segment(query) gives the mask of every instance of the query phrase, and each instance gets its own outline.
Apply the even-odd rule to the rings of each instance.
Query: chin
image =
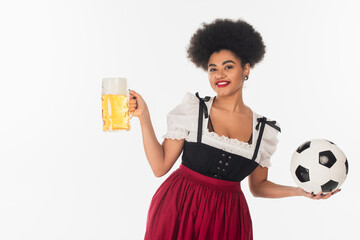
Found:
[[[215,91],[218,97],[219,96],[227,96],[231,94],[227,91]]]
[[[219,92],[219,90],[215,91],[217,94],[217,96],[224,96],[222,97],[237,95],[238,91],[237,91],[233,89],[222,90],[221,88]]]

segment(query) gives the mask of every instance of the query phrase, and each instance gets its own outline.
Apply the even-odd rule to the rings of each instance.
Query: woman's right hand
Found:
[[[317,194],[307,192],[299,187],[298,186],[297,190],[300,196],[304,196],[309,198],[312,199],[317,199],[315,200],[322,199],[327,199],[333,195],[339,192],[342,189],[338,189],[334,191],[330,192],[326,193],[328,194],[322,194],[324,193],[320,192]]]
[[[142,96],[133,90],[129,90],[130,97],[129,104],[129,110],[131,115],[139,118],[143,117],[147,112],[148,114],[148,108]]]

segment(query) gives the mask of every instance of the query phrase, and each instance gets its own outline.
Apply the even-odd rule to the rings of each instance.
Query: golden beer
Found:
[[[127,95],[114,95],[108,94],[110,95],[102,95],[102,105],[103,127],[103,131],[129,130],[130,130],[130,122],[129,103]]]
[[[104,78],[102,82],[102,113],[103,127],[103,131],[113,131],[130,130],[130,120],[131,118],[129,110],[129,100],[127,88],[127,82],[126,78]]]

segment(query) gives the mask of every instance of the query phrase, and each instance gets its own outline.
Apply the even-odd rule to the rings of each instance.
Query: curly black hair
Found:
[[[217,19],[209,24],[203,23],[203,26],[198,29],[192,37],[187,50],[188,58],[197,66],[207,71],[208,65],[208,61],[212,53],[222,50],[231,50],[240,60],[244,68],[245,63],[249,63],[251,67],[262,60],[265,53],[265,47],[261,35],[248,23],[240,19],[235,21],[228,19]]]

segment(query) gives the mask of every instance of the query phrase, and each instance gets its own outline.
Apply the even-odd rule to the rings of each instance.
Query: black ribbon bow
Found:
[[[205,102],[209,101],[211,97],[209,96],[204,97],[206,98],[202,98],[200,97],[198,92],[196,92],[196,96],[199,100],[199,112],[198,125],[198,129],[197,142],[201,142],[202,132],[203,112],[205,114],[205,118],[208,118],[209,116],[208,110],[206,105]]]
[[[266,117],[260,117],[262,118],[257,118],[258,123],[257,124],[255,128],[257,129],[255,130],[259,130],[259,127],[260,123],[268,124],[270,126],[274,128],[280,132],[281,132],[281,129],[276,125],[276,121],[267,121]]]
[[[266,117],[260,117],[262,118],[257,118],[258,123],[257,124],[255,128],[257,130],[259,130],[260,122],[261,124],[261,126],[257,141],[254,152],[252,159],[253,160],[255,160],[257,156],[260,146],[262,137],[264,132],[265,126],[267,124],[272,127],[281,132],[281,129],[276,125],[276,121],[267,121]]]
[[[210,100],[210,96],[205,96],[207,97],[203,98],[200,97],[198,92],[195,93],[197,94],[195,94],[197,98],[198,98],[200,102],[200,106],[199,110],[202,111],[204,111],[205,117],[205,118],[209,118],[207,117],[209,116],[207,107],[205,103],[206,102]],[[201,115],[202,117],[202,114]]]

